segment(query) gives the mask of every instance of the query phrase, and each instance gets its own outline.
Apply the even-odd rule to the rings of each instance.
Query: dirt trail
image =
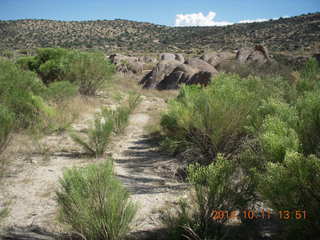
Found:
[[[158,209],[163,207],[167,203],[176,201],[178,197],[182,196],[183,192],[186,188],[186,185],[178,182],[169,174],[164,174],[170,172],[174,166],[175,159],[172,158],[157,151],[157,147],[145,133],[144,128],[150,120],[148,113],[149,109],[157,106],[158,100],[156,97],[151,99],[144,99],[137,110],[130,118],[130,122],[126,132],[125,136],[122,136],[123,141],[119,141],[113,149],[114,151],[113,157],[115,160],[115,170],[118,176],[129,190],[132,194],[132,198],[139,206],[137,217],[138,226],[135,229],[135,231],[144,231],[157,229],[160,225],[158,221]]]
[[[115,172],[132,194],[132,198],[139,206],[137,217],[137,224],[134,229],[135,232],[146,231],[156,229],[159,225],[157,221],[158,214],[157,210],[169,202],[175,201],[178,197],[182,195],[186,186],[173,180],[170,176],[166,176],[162,173],[167,173],[174,160],[167,156],[157,152],[156,147],[145,133],[144,128],[150,120],[149,111],[158,105],[160,98],[144,98],[135,113],[130,116],[129,125],[123,135],[116,138],[111,147],[112,151],[110,153],[115,160]],[[74,166],[81,166],[92,162],[94,160],[75,156],[75,153],[80,150],[66,134],[49,136],[44,139],[47,145],[52,146],[64,146],[52,151],[45,162],[40,155],[34,154],[29,158],[21,156],[21,159],[17,159],[4,183],[4,190],[0,192],[0,206],[8,199],[12,199],[9,207],[11,210],[9,215],[5,220],[5,226],[11,226],[16,225],[22,227],[32,225],[36,225],[50,231],[59,232],[60,228],[56,219],[57,207],[54,197],[58,184],[58,180],[62,175],[64,169]],[[91,114],[81,118],[81,122],[73,126],[80,131],[88,126],[93,117],[93,112]],[[96,159],[95,161],[102,161],[105,159]]]

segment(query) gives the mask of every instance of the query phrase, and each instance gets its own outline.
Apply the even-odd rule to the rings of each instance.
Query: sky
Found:
[[[78,21],[83,20],[104,20],[123,19],[147,22],[170,26],[219,26],[242,22],[264,21],[270,19],[276,19],[280,17],[289,17],[309,13],[320,12],[320,0],[0,0],[0,20],[31,19],[41,19],[64,20],[69,21],[74,20]]]

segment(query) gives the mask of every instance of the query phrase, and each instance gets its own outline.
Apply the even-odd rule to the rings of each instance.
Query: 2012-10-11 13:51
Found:
[[[262,209],[258,211],[253,210],[249,210],[237,211],[239,210],[232,211],[216,210],[212,211],[212,219],[215,220],[231,219],[235,219],[242,216],[245,219],[253,220],[256,219],[271,219],[271,216],[277,214],[280,220],[288,220],[293,219],[298,220],[303,219],[307,219],[307,214],[305,210],[294,210],[296,211],[283,210],[276,212],[274,212],[269,209]]]

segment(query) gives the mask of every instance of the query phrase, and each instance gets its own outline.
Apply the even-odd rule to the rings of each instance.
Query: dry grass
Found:
[[[154,89],[140,89],[141,94],[145,95],[146,96],[154,97],[158,97],[167,101],[174,98],[178,96],[179,92],[179,90],[161,90],[161,91]]]
[[[47,120],[53,125],[54,130],[59,131],[63,131],[69,128],[72,123],[78,119],[81,114],[87,112],[94,105],[97,103],[90,98],[86,98],[79,95],[75,97],[58,104],[57,103],[54,107],[56,110],[56,114],[51,118]]]
[[[7,162],[7,156],[6,158],[5,154],[1,154],[0,157],[0,183],[2,178],[5,174],[7,164],[8,160]]]
[[[151,111],[148,114],[150,118],[149,119],[147,124],[145,125],[144,130],[147,134],[153,135],[155,134],[159,134],[161,130],[160,123],[161,118],[161,114],[163,111],[163,109],[158,108]]]
[[[52,153],[59,150],[65,146],[58,141],[47,141],[46,137],[53,132],[62,132],[68,128],[73,123],[85,114],[89,115],[94,114],[95,109],[101,104],[101,100],[94,97],[85,97],[77,96],[64,102],[53,106],[57,110],[55,115],[51,119],[47,118],[43,119],[44,123],[40,126],[35,126],[34,129],[29,129],[13,134],[11,142],[6,150],[0,155],[0,178],[4,175],[8,167],[11,165],[23,164],[25,162],[33,162],[36,154],[39,160],[44,163],[48,162]],[[45,126],[53,126],[49,132],[47,127]]]
[[[16,161],[18,158],[22,160],[23,159],[27,159],[28,157],[28,153],[30,153],[30,139],[27,135],[21,134],[12,134],[12,138],[10,143],[6,149],[5,150],[0,156],[0,183],[2,180],[10,170],[9,168],[13,163],[17,165],[22,163]],[[22,157],[19,156],[24,156]],[[1,188],[1,183],[0,186]]]

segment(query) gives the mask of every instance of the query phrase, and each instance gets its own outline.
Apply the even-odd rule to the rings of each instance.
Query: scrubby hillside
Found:
[[[314,13],[295,17],[256,23],[240,24],[222,27],[171,27],[158,25],[147,23],[122,20],[72,21],[32,20],[0,21],[0,49],[30,49],[40,47],[97,48],[109,51],[139,51],[143,52],[180,51],[187,53],[198,53],[209,48],[218,50],[221,49],[235,49],[244,45],[252,45],[258,43],[264,43],[270,50],[277,51],[308,51],[312,53],[319,47],[320,27],[320,13]]]

